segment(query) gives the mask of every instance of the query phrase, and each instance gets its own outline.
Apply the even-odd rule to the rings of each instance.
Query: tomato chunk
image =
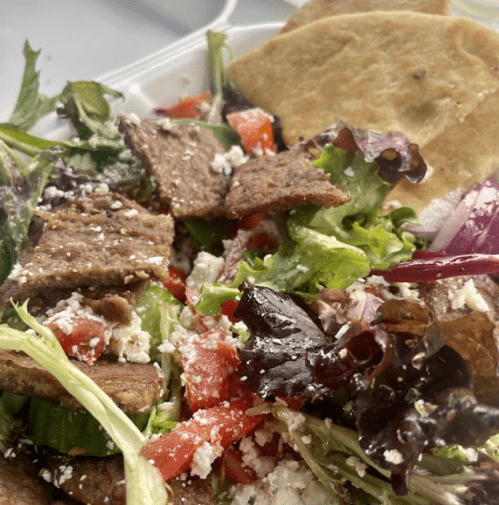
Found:
[[[183,272],[172,266],[169,266],[169,279],[164,284],[165,288],[178,300],[185,304],[186,301],[186,276]]]
[[[190,408],[194,413],[198,410],[215,406],[228,398],[228,376],[231,372],[231,368],[221,355],[217,349],[209,349],[200,344],[195,344],[195,361],[189,363],[187,359],[182,359],[185,375],[187,377],[186,394]]]
[[[225,449],[220,461],[220,473],[226,478],[236,483],[245,484],[249,484],[255,481],[257,478],[256,472],[252,469],[244,465],[243,458],[241,451],[232,446],[230,446]]]
[[[168,108],[156,108],[155,111],[158,115],[179,119],[185,118],[192,119],[200,119],[204,104],[208,103],[211,98],[211,92],[206,92],[201,94],[183,99],[173,106]]]
[[[104,350],[106,345],[105,336],[105,327],[101,322],[82,315],[76,315],[70,318],[62,315],[59,319],[55,314],[45,326],[51,329],[58,340],[66,354],[85,362],[89,365],[93,365],[96,359],[101,355]]]
[[[250,416],[245,411],[253,405],[253,399],[249,398],[239,399],[204,410],[197,411],[192,418],[160,438],[150,442],[143,450],[144,457],[153,461],[155,466],[159,469],[165,481],[169,480],[187,471],[191,466],[196,450],[208,442],[220,451],[248,434],[262,421],[263,416]]]
[[[265,112],[259,108],[254,108],[228,114],[226,117],[228,124],[240,135],[242,144],[247,154],[251,155],[256,154],[265,154],[269,151],[275,152],[273,128],[273,116]]]

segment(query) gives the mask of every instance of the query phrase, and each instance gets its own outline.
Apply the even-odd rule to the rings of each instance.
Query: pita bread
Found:
[[[467,116],[464,123],[456,123],[421,150],[421,154],[430,167],[430,175],[425,182],[415,185],[405,181],[398,184],[390,193],[387,198],[388,202],[394,200],[412,207],[419,212],[434,198],[441,198],[457,188],[469,189],[473,184],[482,180],[493,172],[499,169],[499,143],[496,127],[499,123],[499,90],[481,102],[475,110]]]
[[[301,7],[288,21],[284,26],[281,31],[286,32],[307,24],[316,20],[335,15],[347,14],[359,12],[378,11],[396,11],[400,10],[445,15],[451,15],[451,9],[450,0],[310,0]]]
[[[349,125],[381,132],[400,131],[423,148],[456,122],[462,122],[486,96],[499,89],[499,33],[469,19],[407,12],[370,12],[329,17],[280,35],[232,63],[227,70],[229,76],[243,95],[253,103],[280,117],[286,142],[293,145],[301,137],[310,138],[340,119]]]

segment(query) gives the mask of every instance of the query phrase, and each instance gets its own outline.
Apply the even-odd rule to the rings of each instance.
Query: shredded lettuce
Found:
[[[93,381],[70,362],[54,334],[27,312],[26,303],[21,307],[16,307],[19,315],[27,325],[36,332],[22,332],[0,324],[0,349],[22,351],[28,354],[53,375],[101,424],[124,454],[127,497],[127,502],[136,505],[165,505],[167,501],[167,494],[164,482],[158,470],[140,453],[147,439],[126,415],[117,406]]]

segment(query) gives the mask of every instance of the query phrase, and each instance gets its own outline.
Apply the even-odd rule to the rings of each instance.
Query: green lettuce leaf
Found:
[[[25,66],[20,91],[15,106],[14,110],[8,122],[15,126],[20,132],[27,132],[33,127],[40,118],[56,109],[56,105],[59,99],[59,95],[50,98],[44,95],[39,93],[39,78],[40,72],[35,69],[36,62],[40,52],[32,49],[28,41],[26,41],[23,49],[23,53],[25,58]]]
[[[363,250],[373,268],[387,268],[411,257],[416,245],[414,236],[401,230],[406,222],[415,222],[418,215],[411,209],[404,206],[386,215],[380,215],[380,208],[390,189],[390,185],[379,177],[377,163],[365,163],[362,152],[357,151],[353,156],[328,144],[314,164],[329,173],[332,183],[343,187],[348,190],[351,196],[351,201],[341,206],[327,209],[313,206],[304,206],[297,209],[290,218],[292,222],[330,236],[334,236],[339,240]]]
[[[165,338],[164,333],[171,331],[173,326],[178,323],[178,317],[182,303],[177,300],[167,289],[158,284],[150,284],[145,293],[140,299],[135,311],[141,319],[141,329],[148,332],[151,336],[151,349],[150,356],[153,361],[160,361],[160,353],[157,348]]]
[[[250,262],[240,262],[238,274],[234,282],[228,285],[216,283],[202,286],[200,299],[196,305],[196,310],[205,315],[214,315],[225,300],[237,298],[240,294],[237,286],[246,281],[254,285],[267,287],[280,292],[289,292],[294,291],[303,293],[314,294],[322,287],[337,289],[345,288],[359,278],[367,275],[371,269],[366,256],[362,250],[339,241],[333,236],[328,236],[306,227],[300,226],[288,220],[288,229],[291,240],[280,246],[276,252],[261,259],[257,258]]]

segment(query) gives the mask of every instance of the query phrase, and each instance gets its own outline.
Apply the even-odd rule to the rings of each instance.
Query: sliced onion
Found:
[[[439,251],[454,255],[478,253],[490,254],[499,253],[499,195],[499,184],[494,178],[488,178],[484,182],[473,187],[444,223],[428,249],[430,251]]]
[[[447,197],[442,199],[438,198],[432,200],[419,214],[419,223],[409,223],[404,226],[404,230],[416,236],[430,241],[434,240],[444,223],[458,206],[463,198],[463,190],[459,188],[447,195]]]

